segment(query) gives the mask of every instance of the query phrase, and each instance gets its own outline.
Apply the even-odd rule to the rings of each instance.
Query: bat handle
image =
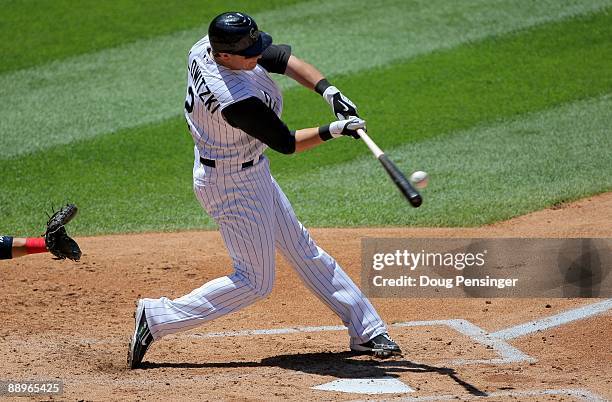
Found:
[[[381,155],[385,154],[384,153],[374,142],[367,134],[363,129],[357,129],[357,132],[361,138],[366,144],[375,156],[378,159]]]

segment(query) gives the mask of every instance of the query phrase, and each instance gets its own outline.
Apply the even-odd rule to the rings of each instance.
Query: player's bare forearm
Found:
[[[319,70],[310,64],[292,55],[288,59],[287,66],[285,70],[285,74],[299,83],[303,86],[320,94],[331,107],[334,114],[338,120],[347,119],[351,117],[359,117],[357,110],[357,106],[347,97],[341,93],[339,89],[332,85],[322,74]]]
[[[316,84],[324,77],[319,70],[310,64],[292,55],[289,58],[286,70],[285,75],[291,78],[310,90],[314,90]]]
[[[12,251],[12,257],[15,258],[27,255],[26,240],[25,238],[13,238]]]
[[[343,136],[350,136],[355,138],[359,138],[358,129],[363,129],[365,126],[365,121],[356,117],[350,119],[335,121],[327,125],[319,127],[301,129],[295,132],[295,153],[307,150],[314,147],[319,144],[326,141]]]
[[[314,127],[312,128],[306,128],[295,131],[295,138],[296,142],[295,147],[295,153],[305,151],[314,147],[324,142],[321,138],[319,134],[319,127]]]

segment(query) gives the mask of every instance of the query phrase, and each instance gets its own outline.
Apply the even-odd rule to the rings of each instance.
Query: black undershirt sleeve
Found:
[[[222,116],[232,126],[240,129],[255,138],[261,141],[277,152],[285,154],[291,154],[295,152],[295,136],[275,113],[259,99],[255,97],[251,97],[231,104],[222,110]]]
[[[262,53],[262,57],[258,60],[258,64],[265,68],[269,72],[279,74],[283,74],[285,73],[289,58],[291,54],[291,46],[282,44],[280,45],[271,45]]]

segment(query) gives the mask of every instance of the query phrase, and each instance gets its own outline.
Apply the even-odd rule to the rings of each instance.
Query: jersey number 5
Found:
[[[191,86],[189,86],[188,89],[187,99],[185,101],[184,106],[187,112],[190,113],[193,111],[194,105],[194,94],[193,90]]]

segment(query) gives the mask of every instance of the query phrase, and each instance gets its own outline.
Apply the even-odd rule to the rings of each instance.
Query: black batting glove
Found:
[[[326,79],[322,79],[315,87],[315,91],[321,94],[326,101],[331,107],[333,113],[338,120],[345,120],[354,117],[359,117],[356,105],[349,99],[341,93],[339,89],[329,83]]]
[[[349,99],[345,96],[334,86],[330,86],[323,94],[324,99],[329,103],[335,116],[336,116],[338,120],[343,120],[348,119],[352,117],[359,117],[356,105]]]

